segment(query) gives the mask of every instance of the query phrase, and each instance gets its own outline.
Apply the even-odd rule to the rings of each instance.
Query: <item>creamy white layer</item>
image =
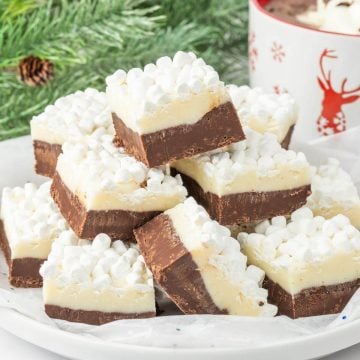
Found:
[[[238,237],[243,252],[247,255],[249,264],[257,265],[264,270],[267,277],[279,285],[290,294],[296,294],[305,289],[325,285],[335,285],[355,280],[360,278],[360,232],[350,224],[350,220],[341,214],[331,219],[327,220],[319,216],[314,217],[310,209],[303,207],[292,214],[292,220],[287,222],[285,217],[276,217],[271,220],[260,223],[256,228],[256,233],[249,234],[241,232]]]
[[[129,128],[139,134],[146,134],[181,125],[191,125],[199,121],[207,112],[231,100],[222,81],[220,81],[218,75],[212,67],[206,64],[201,58],[197,58],[193,53],[185,53],[180,51],[176,53],[173,59],[166,57],[159,58],[155,64],[147,64],[144,69],[136,68],[132,69],[127,73],[122,70],[117,71],[106,79],[107,85],[106,92],[111,109],[125,124]]]
[[[125,313],[132,313],[155,312],[155,299],[152,274],[146,267],[143,259],[135,246],[129,248],[120,240],[113,243],[107,235],[99,234],[92,243],[76,238],[72,231],[62,232],[58,240],[54,242],[49,258],[42,267],[40,272],[44,279],[43,294],[45,304],[54,305],[78,310]]]
[[[45,280],[43,286],[43,298],[45,304],[58,306],[75,310],[126,313],[127,314],[138,313],[155,312],[154,299],[154,292],[142,292],[132,288],[118,289],[108,289],[98,292],[91,288],[76,284],[73,284],[66,287],[59,287],[55,281],[51,280]]]
[[[62,97],[55,101],[54,105],[50,105],[46,107],[44,112],[38,115],[33,117],[30,123],[32,139],[45,142],[51,144],[57,144],[61,145],[70,138],[76,139],[86,135],[92,134],[95,131],[100,128],[109,134],[113,135],[114,131],[111,118],[111,114],[108,105],[105,94],[94,89],[89,88],[84,91],[78,91],[72,94]]]
[[[340,162],[336,159],[330,158],[325,165],[320,166],[317,170],[311,182],[312,193],[308,199],[308,205],[313,211],[315,215],[320,215],[326,218],[330,218],[338,214],[342,214],[348,217],[353,225],[360,229],[360,198],[356,187],[350,175],[340,167]]]
[[[295,153],[294,151],[282,149],[273,134],[259,134],[247,128],[245,140],[220,150],[177,161],[171,165],[178,171],[192,178],[201,186],[204,191],[213,193],[219,196],[255,191],[273,191],[294,189],[305,185],[309,185],[311,181],[311,168],[303,153]]]
[[[262,133],[268,132],[274,134],[280,143],[284,140],[290,129],[296,123],[298,116],[298,111],[295,99],[286,93],[279,94],[271,93],[267,93],[261,88],[251,88],[247,86],[228,85],[227,88],[233,103],[238,113],[241,123],[255,131]]]
[[[344,0],[331,0],[326,3],[322,0],[317,0],[317,9],[308,11],[298,16],[299,21],[316,28],[323,30],[355,35],[360,35],[360,0],[342,1]]]
[[[269,279],[281,286],[287,292],[293,295],[297,294],[306,288],[335,285],[355,280],[360,278],[360,251],[355,252],[351,255],[347,254],[339,254],[320,263],[306,264],[299,264],[290,268],[281,268],[272,266],[272,264],[265,260],[252,248],[245,245],[241,248],[247,256],[250,264],[257,266],[264,270]]]
[[[8,188],[4,188],[2,195],[1,213],[1,217],[9,244],[12,258],[33,258],[46,259],[51,249],[51,245],[61,232],[68,229],[68,225],[61,215],[50,194],[50,186],[51,182],[46,182],[38,188],[33,183],[28,183],[24,187]]]
[[[331,205],[327,206],[320,206],[318,205],[314,206],[308,203],[308,205],[312,210],[315,215],[319,216],[323,216],[328,219],[333,217],[339,214],[343,214],[344,216],[348,217],[352,224],[360,230],[360,203],[354,205],[350,207],[345,206],[342,204],[337,204],[335,203]]]
[[[233,315],[258,316],[275,316],[277,308],[267,303],[267,291],[261,287],[264,275],[263,271],[256,267],[246,267],[246,257],[241,253],[237,241],[230,237],[230,231],[216,222],[211,220],[205,210],[195,202],[194,198],[188,198],[185,202],[165,212],[170,218],[176,232],[182,243],[189,252],[198,268],[207,290],[214,303],[219,309],[226,310]]]
[[[112,137],[108,135],[94,134],[80,141],[64,143],[63,152],[59,157],[56,169],[64,183],[73,194],[77,195],[84,206],[89,210],[115,210],[138,211],[162,211],[172,207],[185,199],[187,193],[179,176],[175,177],[168,175],[166,167],[150,169],[134,158],[126,154],[122,148],[116,148],[112,143]]]

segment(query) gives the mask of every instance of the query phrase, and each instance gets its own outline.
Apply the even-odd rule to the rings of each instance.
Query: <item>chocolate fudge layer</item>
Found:
[[[49,177],[53,176],[56,167],[57,159],[61,151],[62,145],[71,138],[75,140],[98,131],[113,135],[114,131],[111,120],[111,116],[106,99],[105,94],[94,89],[89,88],[84,91],[78,91],[72,94],[57,99],[53,105],[48,105],[42,113],[32,118],[30,124],[36,163],[35,164],[35,169],[38,174]]]
[[[311,186],[307,185],[297,188],[289,190],[272,191],[264,192],[248,192],[219,196],[210,192],[205,192],[197,182],[184,174],[180,173],[186,188],[188,189],[189,195],[194,197],[200,204],[206,208],[212,218],[216,220],[223,225],[235,225],[245,223],[251,223],[273,217],[279,215],[288,215],[300,207],[305,205],[307,197],[311,194]]]
[[[316,10],[316,0],[270,0],[265,8],[268,12],[281,19],[291,23],[304,26],[304,24],[300,22],[297,18],[297,16],[306,12],[309,10]]]
[[[53,177],[56,168],[57,159],[61,152],[61,145],[57,144],[50,144],[43,141],[35,140],[33,143],[35,159],[35,170],[37,174],[42,175],[48,177]]]
[[[46,312],[50,317],[70,321],[98,325],[122,319],[147,318],[156,316],[155,297],[152,274],[146,267],[143,258],[135,246],[126,244],[120,240],[112,242],[109,236],[102,234],[97,235],[93,241],[81,240],[70,230],[62,233],[54,243],[51,254],[40,270],[44,280],[43,291],[43,298]]]
[[[0,248],[3,252],[7,263],[9,268],[9,280],[10,284],[16,287],[29,288],[42,287],[42,278],[39,273],[40,268],[43,263],[46,259],[27,258],[11,259],[11,251],[6,234],[4,228],[3,223],[0,219]]]
[[[330,219],[314,215],[309,208],[303,207],[292,213],[290,220],[280,216],[265,221],[256,225],[255,232],[250,234],[242,233],[238,235],[242,251],[246,254],[249,263],[259,267],[265,271],[266,277],[264,285],[269,291],[269,301],[279,307],[279,312],[292,318],[340,313],[351,297],[360,288],[360,233],[355,227],[351,225],[349,219],[343,215],[338,215]]]
[[[57,172],[56,172],[53,178],[53,182],[51,188],[51,194],[60,211],[78,237],[85,239],[93,239],[98,233],[107,233],[113,240],[118,239],[129,240],[133,240],[133,229],[140,226],[160,213],[159,211],[149,211],[141,212],[117,210],[98,211],[94,210],[87,210],[78,197],[69,190],[62,180]]]
[[[68,229],[68,226],[57,208],[50,195],[50,180],[38,187],[31,183],[27,183],[24,187],[6,188],[3,189],[1,205],[1,231],[0,238],[1,246],[5,254],[9,269],[9,279],[11,284],[18,287],[41,287],[42,279],[39,273],[40,266],[48,257],[53,242],[61,231]]]
[[[165,212],[134,231],[139,247],[147,265],[153,273],[154,277],[159,285],[185,314],[225,314],[249,316],[275,316],[277,309],[267,303],[267,291],[261,288],[264,272],[256,267],[246,267],[246,258],[240,251],[239,245],[236,240],[230,237],[230,230],[211,220],[205,209],[197,204],[193,198],[188,198],[185,202]]]
[[[306,199],[310,194],[311,170],[304,154],[282,148],[275,134],[266,133],[262,134],[246,128],[246,140],[239,142],[218,150],[174,162],[170,165],[181,175],[190,195],[206,208],[212,218],[218,221],[223,225],[233,225],[260,221],[276,215],[287,215],[306,203]]]
[[[168,295],[185,314],[227,314],[226,310],[219,309],[214,303],[210,295],[207,290],[197,266],[193,260],[190,252],[186,249],[173,226],[170,218],[166,215],[162,214],[138,229],[134,230],[135,236],[147,265],[149,266],[156,280]]]
[[[292,295],[287,292],[280,286],[269,279],[265,278],[263,286],[269,291],[269,302],[277,306],[279,311],[278,315],[285,315],[294,318],[324,315],[329,314],[336,314],[341,312],[351,298],[360,287],[360,278],[349,282],[333,285],[315,287],[304,289],[299,293]]]
[[[119,320],[130,319],[135,319],[150,318],[155,316],[155,312],[141,313],[125,314],[127,313],[111,313],[96,311],[90,311],[76,310],[53,305],[49,305],[45,304],[45,311],[48,316],[52,318],[64,320],[72,322],[84,323],[92,325],[102,325],[111,322]]]
[[[178,51],[172,58],[165,56],[157,59],[155,63],[147,64],[143,69],[134,68],[126,72],[120,69],[106,78],[107,87],[106,92],[113,119],[116,134],[121,140],[127,152],[133,155],[149,167],[164,165],[174,160],[184,158],[215,149],[243,139],[244,136],[240,122],[224,83],[220,80],[217,72],[203,60],[191,52]]]
[[[190,157],[208,151],[225,146],[244,139],[245,137],[235,109],[230,101],[213,109],[202,117],[199,121],[194,124],[188,125],[181,125],[164,129],[156,132],[141,135],[128,128],[122,120],[114,113],[112,113],[115,130],[117,135],[121,140],[127,152],[148,166],[152,167],[168,163],[175,160]]]
[[[289,147],[291,140],[295,127],[295,125],[294,125],[292,126],[291,126],[285,137],[281,143],[281,146],[285,149],[289,149]]]
[[[113,141],[113,144],[117,147],[122,147],[123,145],[122,140],[115,134]]]
[[[186,197],[187,191],[183,185],[180,176],[173,177],[167,173],[166,167],[148,169],[144,164],[125,152],[123,148],[116,148],[113,142],[113,135],[94,134],[75,142],[70,141],[63,144],[63,151],[58,160],[51,191],[52,195],[62,214],[76,234],[81,238],[92,239],[99,233],[107,233],[113,239],[128,240],[133,237],[132,230],[144,223],[161,212],[176,205]]]

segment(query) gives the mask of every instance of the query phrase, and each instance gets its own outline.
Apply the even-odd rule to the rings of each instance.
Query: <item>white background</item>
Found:
[[[21,340],[1,329],[0,330],[0,360],[22,360],[26,359],[31,360],[66,360],[65,358],[51,353],[47,351],[41,349],[22,340]],[[332,355],[328,357],[324,358],[324,360],[360,360],[360,343],[359,345]]]

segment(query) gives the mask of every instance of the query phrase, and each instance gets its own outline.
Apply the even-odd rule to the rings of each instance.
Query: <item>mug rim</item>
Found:
[[[278,22],[282,23],[296,27],[300,29],[307,30],[311,32],[316,32],[325,34],[341,36],[360,39],[360,33],[359,35],[353,34],[349,34],[331,31],[317,29],[315,28],[307,27],[306,25],[296,24],[290,22],[283,19],[281,19],[273,15],[269,12],[264,9],[263,5],[260,4],[259,0],[250,0],[250,2],[254,4],[255,8],[260,12],[266,16]]]

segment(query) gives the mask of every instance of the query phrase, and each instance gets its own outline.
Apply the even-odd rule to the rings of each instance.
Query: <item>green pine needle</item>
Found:
[[[106,76],[119,68],[127,69],[144,65],[163,55],[173,55],[177,50],[194,51],[217,69],[226,82],[244,83],[247,77],[246,55],[247,19],[247,0],[241,0],[101,0],[42,0],[0,0],[0,72],[0,140],[29,133],[29,120],[58,98],[77,90],[92,87],[103,90]],[[17,79],[16,71],[19,61],[30,54],[48,59],[55,64],[55,79],[40,87],[29,87]]]

